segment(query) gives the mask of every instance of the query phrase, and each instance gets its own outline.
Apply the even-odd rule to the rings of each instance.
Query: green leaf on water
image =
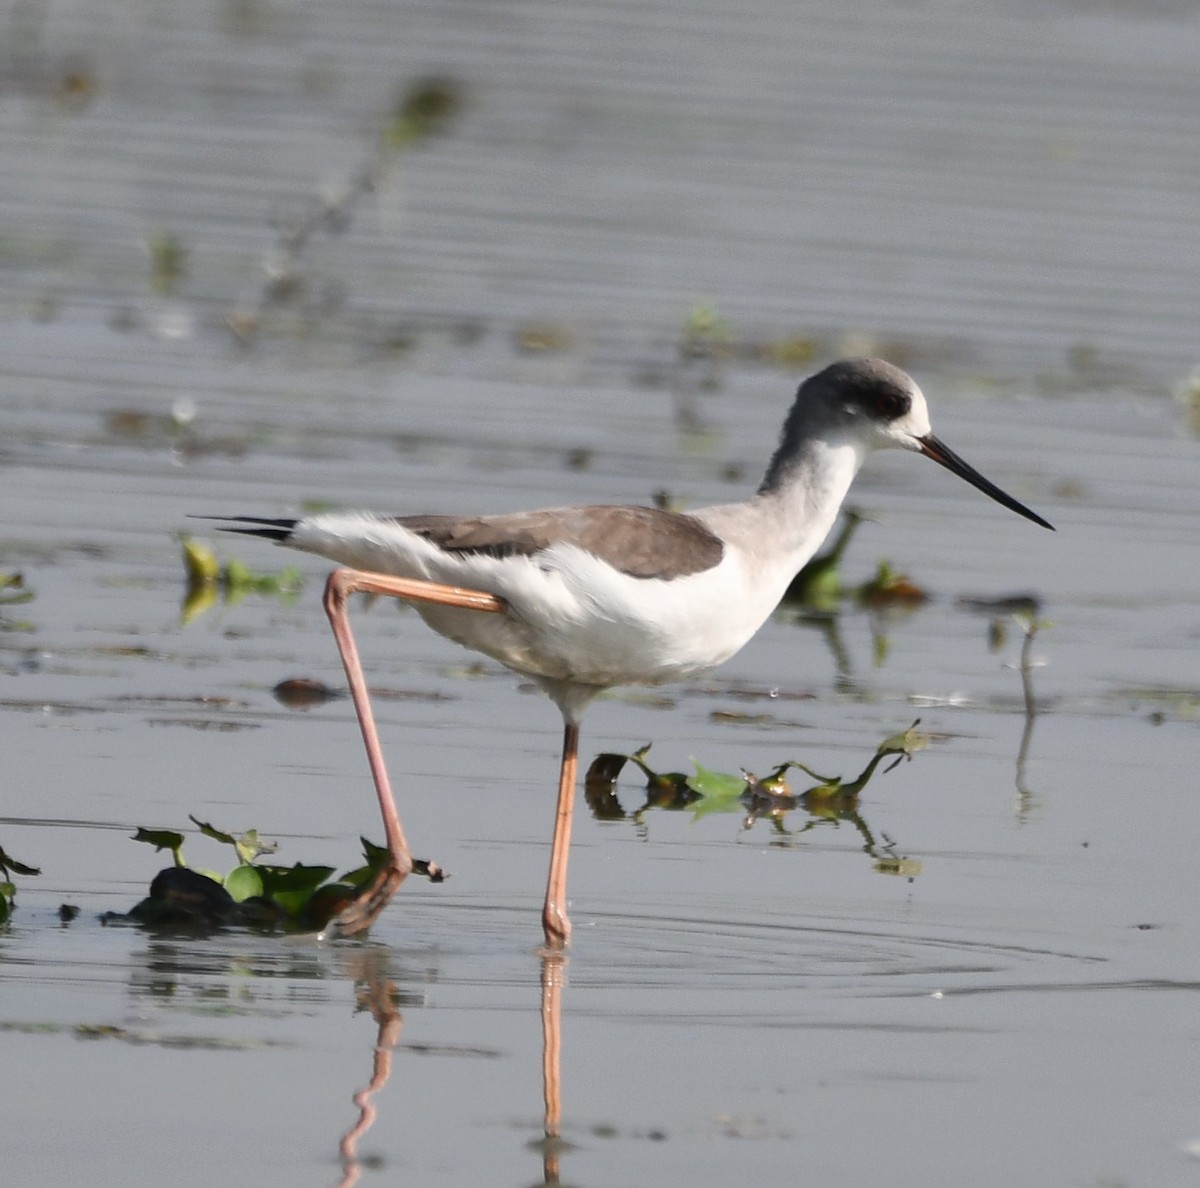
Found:
[[[182,834],[174,831],[150,829],[143,827],[138,827],[132,840],[153,845],[157,851],[168,850],[172,851],[175,866],[186,866],[182,853],[184,838]]]
[[[297,863],[289,867],[262,864],[256,867],[262,876],[265,892],[270,895],[280,892],[311,891],[329,878],[335,871],[335,867],[310,865]]]
[[[457,116],[464,105],[465,95],[461,82],[449,77],[429,77],[418,80],[398,93],[388,120],[383,130],[382,142],[385,148],[392,151],[401,150],[420,140],[443,133]]]
[[[258,868],[246,862],[231,871],[224,879],[224,886],[232,898],[239,903],[255,896],[261,896],[264,892],[263,879]]]
[[[709,770],[693,759],[697,774],[688,777],[687,785],[701,797],[693,806],[693,820],[714,812],[728,812],[741,807],[740,798],[746,787],[745,777]]]
[[[0,923],[7,921],[10,917],[14,906],[16,887],[9,877],[13,874],[36,876],[40,874],[40,870],[20,862],[0,848],[0,882]]]
[[[40,869],[23,864],[9,855],[0,846],[0,870],[6,874],[13,873],[30,876],[36,876],[40,874]]]
[[[374,844],[365,837],[360,837],[366,863],[340,876],[338,882],[360,890],[370,883],[383,867],[387,865],[390,856],[387,847]]]
[[[224,844],[236,845],[236,839],[230,834],[220,830],[209,823],[201,821],[193,815],[189,814],[189,818],[197,827],[203,835]]]
[[[26,589],[24,583],[23,575],[16,572],[0,572],[0,606],[11,606],[29,602],[34,599],[33,591]]]
[[[263,865],[255,867],[262,879],[263,894],[292,916],[299,914],[316,889],[334,874],[336,868],[324,866],[308,866],[298,863],[290,867]]]
[[[195,589],[215,586],[219,580],[221,569],[216,557],[210,547],[184,534],[181,539],[186,581],[189,589]]]
[[[240,863],[247,864],[252,863],[259,855],[276,853],[279,844],[262,840],[256,829],[250,829],[239,835],[234,835],[218,829],[209,823],[201,821],[193,815],[189,815],[189,819],[195,824],[202,834],[214,840],[235,847]]]

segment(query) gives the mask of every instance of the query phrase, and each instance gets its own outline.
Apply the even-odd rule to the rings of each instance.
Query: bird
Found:
[[[414,867],[389,780],[347,609],[350,594],[364,592],[409,600],[432,629],[534,681],[562,713],[563,736],[554,826],[542,922],[547,950],[563,949],[570,939],[566,879],[582,716],[593,699],[614,686],[684,681],[724,663],[747,643],[778,605],[794,575],[812,558],[831,530],[854,478],[870,452],[894,448],[922,454],[1026,519],[1053,531],[1053,525],[982,476],[933,434],[925,396],[908,373],[881,359],[857,358],[837,361],[801,382],[760,485],[749,499],[688,511],[624,505],[572,506],[481,516],[328,511],[296,518],[220,516],[225,531],[258,537],[334,561],[323,598],[361,728],[385,828],[389,860],[376,879],[335,921],[337,933],[350,936],[370,925]]]

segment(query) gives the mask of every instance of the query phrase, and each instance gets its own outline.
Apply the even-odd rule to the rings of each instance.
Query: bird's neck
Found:
[[[854,443],[807,442],[785,455],[776,455],[756,495],[745,504],[735,505],[743,510],[734,517],[739,545],[749,554],[771,559],[772,567],[795,574],[814,555],[834,525],[842,503],[863,460],[864,452]],[[711,508],[701,517],[714,528],[726,529],[724,508]]]

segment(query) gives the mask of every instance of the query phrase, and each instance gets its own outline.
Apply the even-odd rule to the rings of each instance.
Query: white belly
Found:
[[[673,681],[703,672],[725,661],[743,646],[766,620],[782,592],[750,589],[735,561],[728,558],[712,571],[671,580],[639,579],[620,574],[587,554],[568,546],[552,549],[536,558],[472,559],[473,575],[457,575],[451,580],[499,594],[512,608],[507,616],[489,615],[419,604],[417,608],[432,628],[521,672],[550,679],[597,686]]]

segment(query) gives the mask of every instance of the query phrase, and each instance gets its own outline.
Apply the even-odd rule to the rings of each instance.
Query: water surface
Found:
[[[1195,363],[1197,23],[1185,9],[1072,6],[997,14],[980,5],[834,7],[576,4],[135,5],[12,6],[0,127],[4,361],[0,377],[0,572],[21,571],[33,601],[0,608],[0,846],[44,873],[19,880],[17,914],[0,936],[0,1057],[7,1076],[4,1172],[14,1183],[325,1183],[422,1177],[452,1184],[699,1185],[729,1183],[1192,1184],[1200,1131],[1195,1072],[1196,919],[1196,440],[1176,393]],[[639,809],[646,790],[627,772],[606,819],[580,805],[572,865],[573,948],[565,968],[544,966],[535,950],[560,724],[550,703],[384,604],[356,617],[408,831],[418,851],[453,871],[445,885],[408,884],[364,944],[246,935],[163,937],[98,921],[135,903],[165,858],[128,840],[135,824],[184,827],[188,815],[279,839],[284,860],[355,865],[360,835],[380,832],[348,702],[288,710],[270,690],[294,675],[341,683],[319,603],[322,564],[300,557],[306,586],[295,602],[253,595],[183,623],[178,539],[190,513],[290,514],[308,501],[396,510],[496,510],[579,501],[646,501],[660,488],[689,505],[739,498],[756,483],[800,374],[849,350],[877,350],[912,368],[930,397],[940,436],[1060,529],[1045,534],[913,457],[873,458],[854,491],[868,517],[846,555],[846,582],[864,583],[885,558],[931,595],[908,613],[844,605],[833,632],[785,609],[722,671],[695,685],[601,700],[585,722],[584,758],[645,744],[660,769],[766,770],[792,757],[825,774],[855,775],[880,741],[920,717],[931,747],[867,785],[855,820],[760,819]],[[397,90],[432,74],[461,86],[463,109],[442,134],[394,157],[338,235],[318,227],[282,290],[264,287],[282,232],[369,160]],[[1038,598],[1032,713],[1021,682],[1021,628],[962,599]],[[726,329],[706,339],[719,358],[680,362],[685,319],[709,301]],[[544,1144],[546,1038],[561,1045],[561,1144]],[[169,232],[188,253],[177,278],[155,277],[147,245]],[[291,560],[263,545],[230,541],[221,553],[266,570]],[[349,1152],[356,1094],[375,1079],[377,1117]],[[188,860],[217,866],[224,855],[190,835]]]

